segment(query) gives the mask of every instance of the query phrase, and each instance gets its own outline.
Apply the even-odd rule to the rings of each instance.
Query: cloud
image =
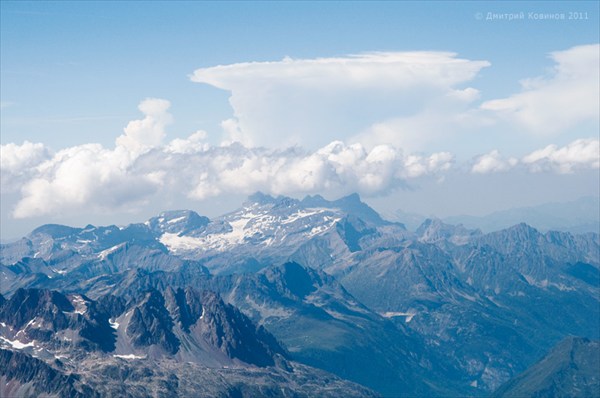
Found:
[[[205,200],[223,195],[249,194],[258,190],[272,194],[297,196],[317,193],[332,196],[338,196],[354,192],[369,196],[385,195],[396,189],[404,188],[419,179],[432,177],[437,181],[456,166],[455,156],[446,150],[432,153],[410,152],[391,144],[380,144],[369,147],[362,144],[333,141],[314,150],[305,149],[297,146],[284,148],[252,147],[238,143],[216,146],[208,145],[205,131],[198,131],[185,138],[178,138],[162,144],[166,124],[171,121],[167,101],[154,99],[143,101],[139,109],[145,114],[143,119],[130,122],[112,150],[99,144],[88,144],[70,147],[52,153],[41,143],[6,144],[1,147],[3,194],[6,181],[21,188],[21,196],[13,211],[13,217],[23,218],[47,215],[70,215],[135,211],[147,203],[165,203],[172,197]],[[532,172],[568,173],[599,168],[599,141],[592,139],[579,139],[563,147],[551,145],[520,158],[505,158],[496,150],[475,158],[471,164],[472,173],[488,173],[511,170],[517,166]]]
[[[579,124],[598,121],[598,45],[576,47],[550,55],[556,66],[546,76],[525,80],[519,93],[479,105],[481,93],[469,84],[489,62],[460,59],[456,54],[443,52],[373,53],[345,57],[245,63],[197,69],[191,79],[230,91],[234,116],[220,122],[224,135],[221,145],[210,145],[206,132],[200,130],[186,137],[163,142],[172,119],[169,100],[148,98],[139,103],[141,117],[128,123],[111,148],[93,143],[52,151],[42,143],[5,144],[0,147],[0,174],[3,200],[21,192],[11,214],[18,218],[52,215],[112,214],[125,211],[137,211],[145,205],[179,206],[188,200],[208,201],[232,195],[247,194],[260,190],[270,194],[298,196],[317,193],[333,197],[355,192],[372,197],[387,195],[396,189],[435,184],[446,176],[500,173],[508,180],[519,173],[568,174],[600,169],[599,139],[575,139],[595,136],[579,129]],[[519,157],[511,156],[515,140],[524,129],[541,134],[528,137],[528,150],[518,149]],[[558,141],[565,146],[549,145],[545,134],[569,133]],[[497,149],[486,153],[492,141]]]
[[[150,149],[160,145],[165,135],[165,127],[172,122],[172,117],[167,111],[170,106],[170,102],[163,99],[149,98],[142,101],[137,108],[145,115],[144,119],[130,121],[124,129],[124,134],[120,136],[116,139],[116,145],[123,148],[134,155],[138,155],[147,151]]]
[[[138,108],[144,115],[143,119],[130,121],[124,130],[124,134],[117,138],[115,149],[109,150],[98,144],[88,144],[67,148],[59,151],[49,158],[42,145],[26,143],[18,148],[11,144],[3,147],[2,159],[4,164],[5,150],[7,154],[7,169],[12,176],[21,174],[30,177],[22,184],[21,193],[22,197],[15,207],[13,214],[16,219],[49,214],[76,213],[91,210],[105,212],[130,209],[146,200],[147,196],[155,192],[161,186],[163,173],[159,170],[151,170],[147,172],[139,172],[134,169],[136,159],[141,155],[160,145],[165,133],[165,126],[171,122],[171,116],[167,111],[171,103],[165,100],[152,98],[142,101]],[[174,142],[171,147],[176,149],[181,146]]]
[[[20,145],[10,143],[0,146],[0,178],[2,190],[9,191],[13,191],[19,187],[21,183],[31,177],[35,167],[50,157],[50,151],[41,143],[32,143],[27,141]]]
[[[522,163],[528,166],[530,170],[535,172],[548,171],[554,171],[563,174],[571,173],[577,170],[590,169],[596,169],[600,168],[600,141],[593,139],[580,139],[560,148],[555,145],[550,145],[542,149],[533,152],[523,158]]]
[[[136,173],[131,171],[130,154],[120,149],[108,150],[97,144],[87,144],[61,150],[50,159],[37,166],[36,175],[21,188],[22,197],[15,207],[13,214],[15,218],[23,218],[51,214],[79,213],[92,211],[108,212],[127,209],[134,205],[143,203],[147,195],[153,193],[161,183],[150,173]]]
[[[590,121],[597,122],[599,118],[600,100],[598,89],[600,85],[599,71],[600,67],[600,44],[577,46],[567,50],[550,53],[550,58],[555,62],[555,66],[548,75],[521,81],[522,91],[506,98],[487,101],[481,105],[481,109],[493,112],[499,117],[514,123],[532,132],[540,134],[550,134],[562,132],[583,122]]]
[[[181,154],[199,152],[203,151],[208,150],[209,146],[206,142],[204,142],[207,137],[207,132],[199,130],[191,135],[186,139],[177,138],[171,141],[165,148],[165,152],[168,152],[176,154]]]
[[[241,63],[197,69],[191,77],[192,81],[208,84],[231,92],[230,101],[235,117],[222,122],[226,142],[237,141],[249,146],[273,146],[284,147],[298,144],[311,149],[317,149],[339,139],[346,141],[376,124],[391,119],[410,118],[420,114],[429,107],[437,108],[467,103],[477,98],[479,94],[475,88],[457,88],[475,77],[480,70],[490,64],[486,61],[473,61],[459,58],[452,52],[423,52],[371,53],[336,58],[294,59],[288,58],[275,62],[259,62]],[[367,143],[370,148],[380,144],[398,144],[398,135],[376,137]],[[413,137],[421,132],[401,132]]]
[[[578,139],[562,147],[555,145],[549,145],[544,148],[534,151],[526,155],[519,160],[513,157],[505,159],[501,155],[496,149],[487,154],[475,158],[473,165],[470,172],[482,174],[506,171],[519,166],[533,172],[553,172],[561,174],[568,174],[580,170],[600,169],[600,141],[593,139]]]
[[[437,153],[429,155],[405,155],[402,150],[389,145],[380,145],[368,150],[359,143],[348,145],[340,141],[334,141],[315,151],[309,151],[296,147],[277,149],[249,147],[237,143],[223,146],[210,146],[205,142],[206,132],[199,131],[183,139],[175,139],[163,145],[159,144],[164,134],[162,119],[167,106],[160,107],[158,112],[149,112],[147,107],[139,106],[147,118],[129,123],[124,135],[118,138],[114,149],[108,149],[99,144],[86,144],[63,149],[51,155],[42,144],[25,143],[20,146],[9,144],[2,147],[2,172],[22,177],[21,197],[14,209],[13,217],[20,218],[48,215],[74,215],[92,212],[107,213],[118,211],[132,211],[153,199],[159,200],[175,192],[194,200],[202,200],[224,194],[248,194],[258,190],[277,195],[320,193],[336,195],[358,192],[368,195],[377,195],[404,185],[408,179],[441,173],[449,169],[454,161],[450,153]]]
[[[356,192],[368,195],[376,195],[403,185],[407,179],[440,173],[449,169],[454,161],[450,154],[443,153],[426,156],[404,155],[401,150],[384,144],[368,151],[360,144],[347,145],[340,141],[335,141],[313,152],[303,150],[299,148],[275,149],[246,147],[238,143],[227,146],[213,147],[198,152],[166,157],[164,152],[155,151],[140,159],[140,168],[155,164],[163,164],[167,173],[165,180],[193,199],[200,200],[223,194],[248,194],[258,190],[277,195],[320,193],[338,195]]]
[[[518,159],[515,158],[503,159],[501,155],[498,150],[494,150],[489,153],[482,155],[476,158],[474,164],[471,169],[471,172],[480,174],[484,174],[492,172],[497,172],[506,171],[514,167],[518,163]]]

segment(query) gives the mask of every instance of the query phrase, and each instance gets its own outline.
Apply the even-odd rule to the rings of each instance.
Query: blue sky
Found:
[[[7,237],[26,233],[31,226],[45,222],[100,223],[141,220],[164,207],[191,207],[210,216],[225,210],[253,188],[297,196],[318,191],[333,196],[356,189],[385,212],[399,207],[428,214],[486,213],[498,209],[597,194],[597,167],[594,162],[598,136],[598,114],[586,108],[598,98],[584,88],[598,89],[594,76],[588,76],[597,61],[599,2],[231,2],[2,2],[1,7],[1,142],[3,146],[2,235]],[[236,186],[217,170],[198,166],[208,177],[190,172],[191,186],[169,184],[169,170],[143,167],[156,150],[177,139],[186,139],[199,129],[202,143],[202,166],[216,155],[223,142],[242,141],[244,148],[229,151],[253,159],[235,169],[251,167],[247,185]],[[75,157],[84,168],[92,162],[118,162],[120,168],[87,173],[71,180],[84,187],[93,176],[104,176],[108,189],[103,204],[91,198],[99,193],[79,190],[61,199],[52,190],[65,191],[57,153],[75,147],[60,159]],[[360,142],[366,155],[355,148],[328,149],[318,157],[358,158],[353,164],[336,162],[335,185],[328,181],[268,184],[264,180],[313,167],[314,154],[336,139],[348,147]],[[440,68],[437,76],[417,76],[418,85],[400,81],[387,87],[380,67],[391,59],[366,55],[374,52],[399,55],[417,51],[416,59],[436,55],[427,68]],[[132,119],[152,123],[149,141],[134,149],[130,139],[126,158],[115,158],[115,142]],[[557,116],[564,107],[558,100],[544,108],[544,98],[561,95],[563,89],[574,99],[568,103],[584,110]],[[381,158],[385,182],[378,181],[377,168],[365,160],[374,147],[392,144],[395,153],[379,150],[368,159]],[[524,193],[506,185],[512,175],[520,181],[541,181],[535,191]],[[425,198],[440,189],[452,198],[452,207]],[[487,20],[488,14],[524,13],[524,20]],[[479,180],[502,180],[508,194],[500,195]],[[576,165],[567,158],[580,149],[591,161]],[[530,14],[565,14],[566,20],[530,19]],[[141,113],[137,106],[148,98],[168,100],[169,106],[151,103]],[[478,204],[469,204],[474,195],[460,195],[477,180]],[[351,79],[367,68],[367,88]],[[465,65],[449,72],[441,65],[464,59]],[[574,72],[578,73],[570,91],[561,83]],[[354,54],[364,54],[367,66],[351,62]],[[308,85],[285,79],[289,72],[301,77]],[[280,166],[294,158],[294,166],[274,170],[271,161]],[[552,186],[571,184],[570,196]],[[454,121],[455,114],[470,120],[467,127]],[[554,151],[524,158],[553,144]],[[341,78],[329,86],[325,71]],[[46,197],[30,192],[36,187],[49,190]],[[80,146],[91,143],[103,146],[82,152]],[[251,147],[269,148],[265,153],[246,152]],[[147,133],[131,126],[130,137]],[[23,147],[24,141],[44,144],[40,147]],[[292,144],[303,154],[284,152]],[[439,99],[462,94],[470,99]],[[405,55],[392,60],[406,66]],[[456,73],[451,82],[442,79],[449,73]],[[529,106],[532,112],[518,113],[523,106]],[[181,199],[166,191],[179,190]],[[569,21],[569,15],[587,18]],[[230,65],[226,72],[214,67]],[[353,169],[350,177],[342,168]]]

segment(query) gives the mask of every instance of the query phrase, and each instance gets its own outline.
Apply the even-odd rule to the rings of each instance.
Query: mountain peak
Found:
[[[30,236],[41,234],[49,235],[56,239],[56,238],[60,238],[72,235],[77,233],[81,231],[81,229],[57,224],[45,224],[33,230],[30,234]]]
[[[209,224],[210,221],[207,217],[201,216],[197,213],[191,210],[173,210],[161,212],[158,217],[154,217],[147,221],[147,224],[153,231],[162,233],[166,232],[179,234],[202,228]]]
[[[268,194],[265,194],[259,191],[249,196],[243,204],[245,206],[258,205],[262,206],[267,205],[272,205],[275,207],[292,207],[298,205],[299,201],[293,198],[281,195],[274,197]]]
[[[533,236],[540,235],[540,234],[538,230],[523,222],[520,223],[506,229],[506,231],[519,234],[520,235]]]
[[[337,200],[337,202],[343,202],[359,204],[363,204],[363,203],[358,193],[352,193],[348,195]]]
[[[370,224],[379,225],[387,224],[376,211],[367,204],[361,200],[360,196],[356,192],[334,201],[328,201],[324,200],[329,207],[336,207],[340,209],[348,215],[355,216]]]
[[[245,202],[246,203],[267,204],[276,202],[276,198],[268,194],[265,194],[259,191],[258,191],[253,194],[248,196]]]

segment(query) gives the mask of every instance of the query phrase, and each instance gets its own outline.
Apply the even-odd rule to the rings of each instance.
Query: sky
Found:
[[[300,198],[310,193],[332,199],[355,192],[385,216],[398,210],[442,217],[461,214],[482,215],[499,210],[599,195],[599,56],[599,2],[509,2],[388,2],[163,2],[159,1],[105,2],[1,1],[0,30],[1,240],[22,236],[40,224],[96,225],[138,223],[166,209],[189,208],[211,217],[236,209],[247,195],[257,191]]]

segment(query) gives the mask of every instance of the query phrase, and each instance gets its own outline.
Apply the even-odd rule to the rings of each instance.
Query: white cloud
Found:
[[[50,157],[50,151],[41,143],[32,143],[27,141],[20,145],[10,143],[0,146],[0,178],[2,190],[12,191],[18,188],[22,182],[30,178],[35,167]]]
[[[298,144],[311,149],[322,147],[335,140],[344,140],[368,129],[373,125],[390,119],[411,118],[422,114],[424,109],[461,106],[477,98],[479,94],[475,88],[456,88],[471,80],[484,67],[490,64],[486,61],[473,61],[459,58],[452,52],[391,52],[387,53],[371,53],[337,58],[295,59],[286,58],[277,62],[260,62],[242,63],[197,69],[191,77],[193,81],[208,84],[231,92],[230,103],[234,112],[234,118],[225,120],[222,125],[228,141],[237,141],[246,145],[284,147]],[[398,134],[369,137],[368,148],[384,143],[398,145],[399,134],[402,142],[410,142],[410,138],[423,133],[419,131],[404,131]]]
[[[36,176],[23,185],[21,191],[22,197],[14,209],[15,219],[50,214],[77,213],[93,211],[107,212],[126,209],[131,206],[143,202],[146,196],[156,190],[159,185],[156,180],[156,175],[138,174],[130,170],[130,154],[119,148],[110,151],[98,144],[88,144],[60,150],[53,158],[39,165],[36,170]]]
[[[512,168],[518,164],[518,159],[515,158],[503,159],[501,155],[498,150],[494,150],[489,153],[482,155],[476,158],[475,162],[471,169],[471,172],[480,174],[484,174],[492,172],[499,172],[506,171]]]
[[[560,148],[555,145],[550,145],[542,149],[533,152],[523,158],[522,163],[526,165],[534,172],[545,171],[553,171],[564,174],[573,172],[582,169],[596,169],[600,168],[600,141],[593,139],[580,139]]]
[[[277,150],[262,148],[250,148],[237,144],[220,147],[213,147],[205,151],[176,158],[171,155],[167,161],[169,172],[165,179],[180,187],[191,198],[200,200],[222,194],[248,194],[258,190],[277,195],[281,194],[286,195],[318,193],[337,195],[358,192],[368,195],[376,195],[404,184],[407,179],[443,172],[451,166],[453,159],[451,155],[442,153],[429,156],[404,156],[401,150],[388,146],[379,146],[368,151],[360,144],[347,145],[339,141],[335,141],[313,152],[306,152],[297,148]],[[147,162],[153,164],[159,162],[160,153],[156,152],[147,155],[153,159]]]
[[[586,121],[598,121],[600,109],[600,97],[599,93],[600,81],[599,75],[600,63],[600,44],[576,46],[570,49],[551,53],[550,57],[556,64],[549,75],[521,81],[523,91],[506,98],[493,100],[485,102],[481,105],[482,109],[494,112],[500,117],[518,124],[535,133],[548,134],[562,132],[579,124]]]
[[[161,144],[162,140],[165,135],[165,127],[172,122],[172,117],[167,111],[170,106],[170,102],[164,99],[148,98],[141,102],[138,108],[146,117],[143,119],[130,121],[124,129],[124,134],[115,139],[117,147],[122,147],[135,156],[145,152]]]
[[[160,145],[165,133],[164,127],[171,122],[171,116],[167,111],[170,105],[168,101],[160,99],[146,99],[139,104],[139,110],[145,115],[144,119],[131,121],[124,130],[124,134],[116,138],[116,146],[114,150],[106,149],[99,144],[88,144],[67,148],[59,151],[50,158],[44,157],[42,162],[36,162],[36,157],[31,155],[42,151],[41,144],[33,144],[21,149],[20,153],[29,155],[29,163],[15,161],[16,148],[7,146],[11,161],[11,169],[26,170],[30,178],[22,184],[21,193],[22,197],[15,207],[13,214],[16,219],[49,214],[75,213],[93,210],[109,212],[116,210],[126,210],[145,201],[147,196],[155,192],[162,183],[160,170],[150,170],[146,173],[137,172],[134,168],[135,160],[142,154]],[[13,170],[11,174],[17,173]]]
[[[190,153],[208,150],[209,146],[206,142],[204,142],[207,137],[207,133],[203,130],[199,130],[191,135],[186,139],[177,138],[173,140],[165,147],[165,151],[178,154]]]
[[[509,157],[511,150],[526,153],[513,144],[524,129],[508,127],[504,120],[537,133],[568,132],[573,138],[561,137],[560,143],[591,134],[576,128],[581,123],[598,121],[598,44],[552,53],[556,65],[550,75],[523,81],[523,92],[479,105],[480,92],[468,84],[488,62],[459,59],[455,54],[439,52],[375,53],[346,57],[232,64],[197,70],[191,79],[230,91],[234,117],[222,121],[223,141],[219,146],[209,145],[204,130],[164,143],[167,127],[172,121],[169,101],[151,98],[140,102],[141,119],[129,122],[111,149],[98,144],[80,145],[52,152],[42,143],[5,144],[0,147],[0,173],[3,200],[21,190],[12,215],[22,218],[46,215],[73,215],[135,211],[147,203],[179,207],[181,198],[200,200],[262,191],[276,195],[322,194],[333,197],[355,192],[368,196],[384,195],[408,185],[434,184],[448,176],[492,173],[504,172],[503,178],[510,179],[514,174],[530,172],[566,174],[600,169],[600,151],[598,139],[578,139],[565,146],[550,145],[542,133],[528,138],[529,149],[544,147],[519,158]],[[492,141],[504,154],[494,150],[455,167],[455,156],[487,152]]]
[[[523,167],[532,172],[553,172],[561,174],[566,174],[581,170],[600,169],[600,141],[595,139],[578,139],[562,147],[555,145],[549,145],[544,148],[534,151],[522,157],[520,160],[514,157],[508,158],[504,158],[496,149],[490,152],[475,158],[473,165],[470,172],[482,174],[506,171],[514,168],[518,166]]]

